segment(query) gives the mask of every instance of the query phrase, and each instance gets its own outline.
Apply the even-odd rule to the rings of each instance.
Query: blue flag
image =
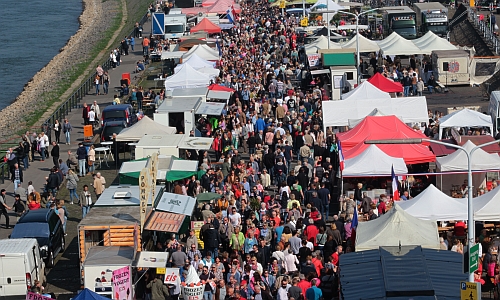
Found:
[[[358,225],[358,214],[356,206],[354,209],[353,219],[351,225],[351,229],[356,229]]]
[[[219,57],[222,57],[222,52],[219,42],[218,38],[216,41],[216,46],[218,50],[219,54]]]

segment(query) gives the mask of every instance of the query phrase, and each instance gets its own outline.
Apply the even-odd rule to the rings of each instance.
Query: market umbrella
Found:
[[[209,201],[216,199],[222,198],[224,196],[216,193],[208,192],[210,193],[202,193],[198,195],[197,195],[196,199],[200,202],[204,202]]]

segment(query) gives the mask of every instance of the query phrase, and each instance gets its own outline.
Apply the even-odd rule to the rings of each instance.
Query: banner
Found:
[[[130,282],[131,275],[130,268],[131,267],[127,266],[116,270],[112,272],[113,279],[114,295],[113,299],[118,300],[132,300],[131,281]]]
[[[34,293],[32,292],[28,292],[26,296],[26,300],[50,300],[53,298],[46,297],[39,294]]]
[[[309,66],[311,67],[319,65],[319,58],[320,58],[319,54],[307,54],[308,58]]]
[[[202,300],[203,298],[204,291],[205,287],[205,283],[200,285],[196,286],[183,286],[182,290],[183,296],[185,300]]]
[[[149,176],[150,172],[147,168],[143,168],[140,173],[139,181],[140,195],[140,216],[141,227],[140,229],[142,234],[143,231],[145,220],[148,201],[150,188],[150,181]]]
[[[156,184],[158,168],[158,153],[156,152],[152,154],[150,161],[151,165],[150,166],[151,189],[151,197],[153,205],[155,200],[156,194]]]
[[[166,268],[164,280],[164,283],[167,284],[176,285],[180,285],[180,279],[179,272],[179,268]]]

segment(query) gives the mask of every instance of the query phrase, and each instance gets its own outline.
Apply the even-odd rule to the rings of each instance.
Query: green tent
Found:
[[[119,175],[119,184],[139,185],[139,178],[141,170],[146,167],[149,158],[143,158],[133,161],[123,162],[120,168]]]

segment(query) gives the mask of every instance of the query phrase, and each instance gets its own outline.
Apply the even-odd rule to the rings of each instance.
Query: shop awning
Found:
[[[172,233],[178,233],[185,219],[186,215],[174,213],[158,211],[153,211],[145,225],[146,230],[154,231],[158,231]]]

